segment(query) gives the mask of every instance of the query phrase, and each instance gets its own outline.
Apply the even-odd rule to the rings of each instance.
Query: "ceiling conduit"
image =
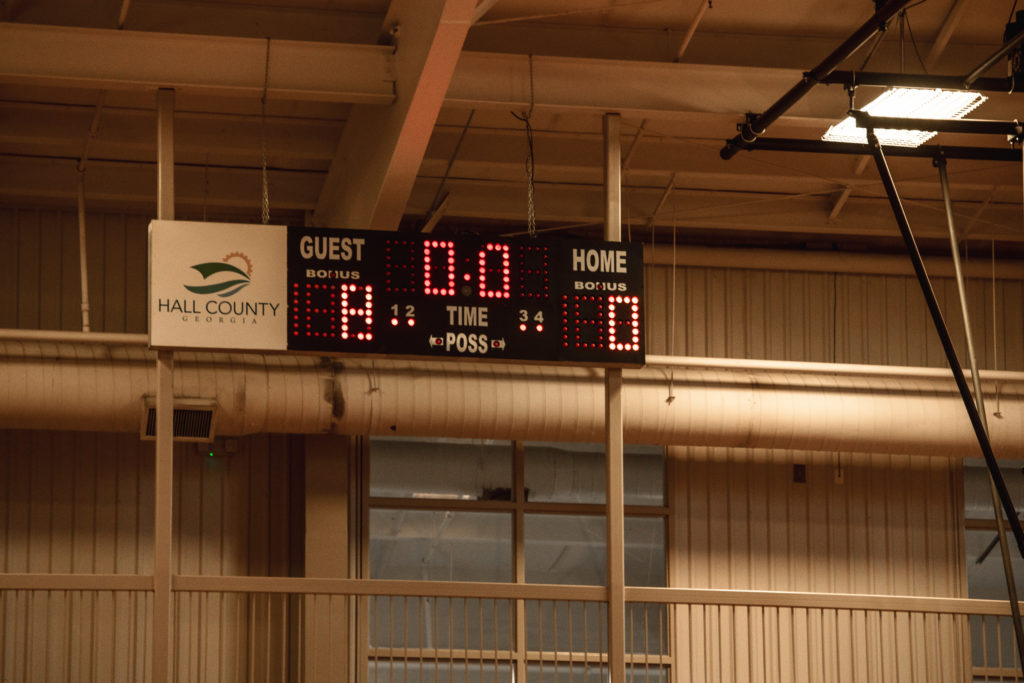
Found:
[[[260,433],[321,433],[461,437],[601,442],[604,434],[601,372],[584,368],[359,359],[327,360],[303,356],[195,353],[176,353],[174,396],[215,400],[218,405],[217,434],[227,436]],[[900,369],[867,368],[864,374],[839,374],[827,364],[792,364],[761,361],[751,368],[736,367],[736,362],[707,359],[701,367],[674,369],[675,400],[667,404],[667,369],[651,367],[624,371],[624,437],[630,443],[915,454],[958,457],[981,455],[956,388],[948,377],[900,376]],[[154,353],[141,346],[107,346],[82,343],[0,341],[0,428],[138,432],[143,398],[155,392]],[[991,440],[999,458],[1024,458],[1024,373],[986,373],[983,383],[990,411]]]

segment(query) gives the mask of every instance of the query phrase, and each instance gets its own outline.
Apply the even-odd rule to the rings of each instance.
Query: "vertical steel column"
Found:
[[[1020,553],[1024,558],[1024,533],[995,458],[988,435],[971,394],[944,321],[921,256],[879,142],[872,126],[867,131],[868,142],[901,234],[906,246],[942,346],[994,484],[1015,538]]]
[[[608,619],[608,650],[609,680],[613,683],[625,683],[624,516],[622,386],[622,370],[618,368],[605,368],[606,485],[606,492]],[[621,241],[621,180],[620,115],[608,113],[603,118],[605,162],[604,166],[605,184],[605,215],[604,238],[610,241]]]
[[[965,281],[961,263],[949,188],[945,157],[941,155],[935,159],[935,164],[938,169],[949,231],[952,255],[957,282],[968,355],[976,404],[985,432],[989,433],[979,370],[975,350],[967,300]],[[1022,626],[1020,610],[1009,548],[1006,537],[999,497],[995,482],[990,473],[990,488],[1008,596],[1010,604],[1018,653],[1021,662],[1024,662],[1024,630]]]
[[[173,633],[173,611],[171,578],[172,560],[173,496],[173,352],[160,350],[157,356],[156,439],[155,443],[154,498],[155,514],[153,540],[154,584],[154,598],[152,636],[152,683],[164,683],[172,679]],[[174,167],[173,134],[174,90],[160,89],[157,94],[158,197],[157,208],[157,219],[174,220],[174,190],[173,177]]]

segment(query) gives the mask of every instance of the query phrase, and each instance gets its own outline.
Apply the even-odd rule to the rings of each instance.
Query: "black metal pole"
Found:
[[[890,172],[881,146],[873,129],[869,128],[867,134],[869,145],[880,176],[887,193],[893,213],[909,254],[918,280],[949,365],[960,393],[1000,500],[1014,535],[1020,554],[1024,558],[1024,532],[996,460],[987,433],[972,396],[933,290],[919,250]]]
[[[862,46],[867,41],[886,26],[889,20],[913,0],[889,0],[866,22],[852,35],[830,54],[816,67],[804,75],[803,79],[794,86],[764,112],[753,117],[741,127],[741,132],[726,144],[720,152],[722,159],[730,159],[739,151],[741,142],[751,143],[817,84]]]
[[[875,116],[861,110],[852,110],[848,112],[860,128],[915,130],[975,134],[996,134],[1016,137],[1022,134],[1022,125],[1016,121],[1010,121],[975,119],[940,119]]]
[[[840,84],[847,88],[862,86],[922,88],[953,90],[966,90],[963,76],[954,76],[923,74],[906,74],[886,72],[858,72],[842,70],[837,70],[821,79],[821,84]],[[975,90],[1005,93],[1015,91],[1016,79],[1011,76],[1000,78],[976,78],[970,89]]]
[[[949,159],[963,159],[1020,163],[1022,159],[1021,150],[1007,147],[977,147],[934,145],[923,145],[919,147],[908,147],[892,146],[887,148],[886,156],[895,157],[932,158],[942,155]],[[870,146],[866,144],[787,138],[762,138],[756,144],[740,143],[739,148],[746,150],[773,151],[828,154],[841,154],[862,156],[871,154]]]
[[[1017,47],[1024,41],[1024,31],[1021,31],[1008,41],[998,50],[963,78],[963,88],[970,88],[979,78],[983,73]]]

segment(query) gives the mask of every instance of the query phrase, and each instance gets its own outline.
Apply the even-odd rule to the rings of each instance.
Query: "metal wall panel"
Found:
[[[0,208],[0,328],[81,330],[82,325],[78,230],[76,211],[62,211]],[[143,215],[88,213],[86,223],[91,330],[110,332],[145,332],[147,297],[147,229],[149,218]]]
[[[914,456],[876,456],[728,449],[670,448],[670,474],[675,500],[670,564],[673,586],[704,588],[940,596],[966,596],[965,570],[963,565],[961,467],[956,461]],[[682,663],[679,680],[792,681],[929,680],[966,680],[969,661],[967,619],[906,614],[746,607],[724,609],[684,606],[676,610],[676,660]],[[804,482],[794,475],[796,466],[803,466]]]
[[[845,273],[820,273],[692,267],[677,267],[674,278],[671,266],[646,267],[648,352],[652,354],[897,365],[945,366],[946,362],[915,277]],[[992,279],[968,279],[968,297],[975,344],[981,368],[1024,370],[1024,281],[998,278],[993,285]],[[965,337],[955,279],[937,276],[932,282],[962,363],[967,364]]]
[[[5,431],[0,432],[0,573],[152,574],[153,447],[132,434]],[[218,442],[213,458],[206,447],[180,443],[175,448],[174,570],[180,574],[286,576],[302,569],[294,566],[291,553],[289,452],[287,436],[262,436]],[[7,680],[93,680],[131,681],[143,679],[151,598],[146,595],[112,591],[92,592],[0,591],[0,678]],[[178,639],[183,643],[202,642],[202,648],[180,647],[176,664],[181,680],[245,679],[251,663],[280,659],[281,648],[266,646],[281,639],[279,616],[268,622],[266,603],[228,596],[199,600],[186,595],[177,602]]]

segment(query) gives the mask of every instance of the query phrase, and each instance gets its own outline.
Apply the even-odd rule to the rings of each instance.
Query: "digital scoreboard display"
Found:
[[[492,360],[512,359],[606,365],[642,365],[644,361],[643,264],[642,245],[594,241],[524,238],[440,237],[418,234],[288,227],[287,232],[287,350],[328,353],[406,355],[433,357],[471,357]]]
[[[611,366],[640,366],[645,360],[642,245],[602,241],[431,235],[345,229],[154,220],[149,225],[149,341],[153,348],[398,356],[532,361]]]

